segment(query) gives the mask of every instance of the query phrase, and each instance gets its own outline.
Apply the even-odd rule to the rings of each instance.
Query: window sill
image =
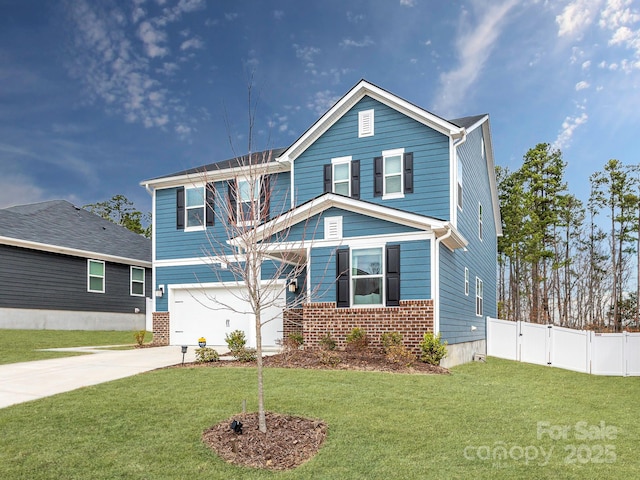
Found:
[[[404,198],[405,195],[402,193],[393,193],[391,194],[387,194],[382,196],[383,201],[384,200],[399,199]]]
[[[184,228],[184,232],[202,231],[206,230],[206,227],[204,226],[199,226],[195,227],[186,227]]]

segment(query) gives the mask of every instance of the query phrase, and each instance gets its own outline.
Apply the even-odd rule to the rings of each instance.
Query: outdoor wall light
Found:
[[[292,293],[295,293],[297,289],[297,281],[298,280],[294,279],[290,281],[288,285],[288,291]]]
[[[471,331],[476,331],[477,329],[478,328],[474,325],[471,326]]]
[[[155,293],[156,297],[161,298],[159,297],[163,297],[164,291],[164,285],[159,285],[158,288]]]

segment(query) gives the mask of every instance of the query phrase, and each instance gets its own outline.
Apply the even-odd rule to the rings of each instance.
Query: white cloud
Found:
[[[202,40],[196,37],[194,37],[183,42],[180,47],[181,50],[194,49],[200,49],[204,47],[204,44]]]
[[[400,0],[400,5],[410,7],[412,7],[416,5],[416,0]]]
[[[316,114],[321,115],[325,113],[329,109],[339,100],[340,96],[329,90],[325,90],[316,92],[311,100],[307,103],[307,107],[314,111]]]
[[[558,136],[552,146],[553,149],[559,149],[561,150],[570,146],[572,138],[577,128],[587,122],[588,116],[586,112],[582,112],[581,115],[573,117],[567,116],[563,122]]]
[[[285,12],[281,10],[275,10],[273,13],[273,15],[274,19],[278,20],[282,20],[284,18]]]
[[[228,21],[232,21],[238,18],[238,13],[233,12],[231,13],[225,13],[225,19]]]
[[[138,32],[138,36],[143,43],[147,55],[152,58],[158,57],[162,57],[168,54],[169,52],[168,48],[158,45],[166,41],[167,36],[165,32],[154,27],[149,21],[141,22]]]
[[[364,14],[356,14],[350,11],[347,11],[346,16],[347,16],[347,20],[351,23],[358,23],[364,20],[365,18]]]
[[[583,70],[587,70],[589,69],[591,65],[591,61],[589,60],[582,62],[582,68]]]
[[[359,40],[352,40],[351,38],[347,38],[341,41],[339,45],[342,47],[355,47],[359,48],[363,47],[367,47],[375,44],[371,37],[365,36],[363,40],[357,41]]]
[[[602,0],[574,0],[565,7],[560,15],[556,16],[556,22],[558,25],[558,36],[580,37],[584,31],[593,21],[597,13]]]
[[[5,174],[0,177],[0,208],[6,208],[12,206],[40,202],[48,199],[43,189],[37,186],[33,180],[23,175],[18,174],[14,175],[9,175]]]
[[[107,11],[102,2],[90,2],[86,0],[70,0],[68,4],[68,14],[71,21],[69,27],[74,43],[73,48],[69,51],[67,67],[71,76],[77,78],[84,86],[85,99],[88,103],[103,102],[107,113],[120,115],[128,122],[139,123],[149,128],[166,128],[173,122],[177,123],[186,116],[184,107],[177,98],[167,99],[167,90],[160,80],[173,75],[179,68],[177,63],[169,60],[168,35],[165,25],[180,18],[183,14],[205,7],[202,0],[181,0],[172,8],[163,8],[161,16],[147,17],[133,29],[129,28],[134,22],[127,24],[127,17],[116,7],[110,6]],[[181,43],[182,50],[200,48],[202,44],[200,39],[194,38]],[[161,59],[167,59],[161,63],[156,63]]]
[[[578,91],[586,89],[590,86],[588,82],[584,81],[579,81],[575,86],[575,90]]]
[[[449,115],[456,106],[464,101],[466,93],[472,84],[476,81],[489,57],[507,19],[510,10],[517,4],[517,0],[508,0],[488,8],[482,8],[482,16],[476,25],[461,24],[460,29],[463,33],[458,36],[456,43],[456,52],[459,62],[459,66],[451,71],[443,73],[440,77],[440,84],[436,97],[434,108],[439,115]]]

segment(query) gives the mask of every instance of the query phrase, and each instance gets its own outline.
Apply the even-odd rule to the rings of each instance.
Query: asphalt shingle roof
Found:
[[[63,199],[0,209],[0,237],[7,237],[49,245],[93,252],[101,254],[151,262],[151,240],[144,237],[88,211],[75,206]]]

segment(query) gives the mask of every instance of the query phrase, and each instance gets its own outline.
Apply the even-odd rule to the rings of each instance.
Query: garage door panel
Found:
[[[226,288],[188,289],[172,288],[170,294],[170,343],[176,345],[196,345],[199,337],[204,336],[209,345],[226,345],[225,336],[235,330],[245,331],[248,346],[255,347],[255,326],[254,317],[247,302],[242,300],[240,288],[230,291]],[[262,327],[263,346],[276,346],[276,341],[282,337],[282,306],[284,306],[284,287],[279,295],[278,306],[263,309],[262,320],[274,318]],[[227,308],[222,305],[230,305],[232,309]]]

